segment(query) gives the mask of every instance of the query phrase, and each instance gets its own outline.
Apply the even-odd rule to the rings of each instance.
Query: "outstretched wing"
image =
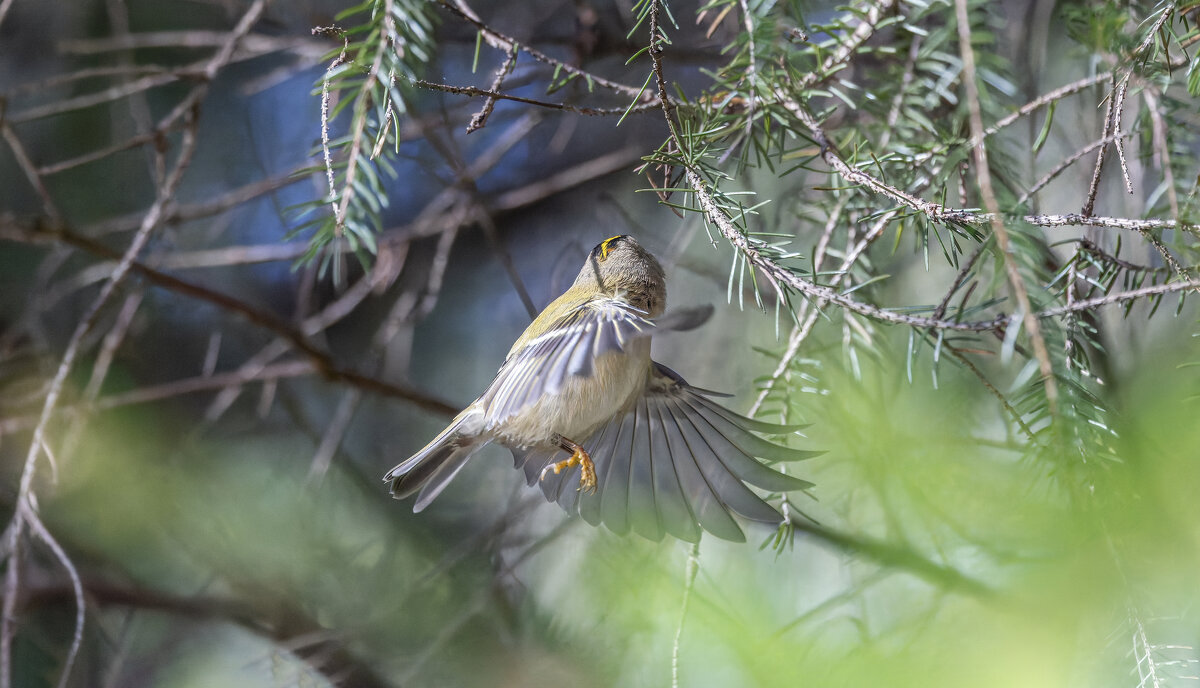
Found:
[[[500,423],[544,396],[558,394],[568,376],[591,377],[596,359],[603,354],[612,351],[625,351],[634,340],[650,335],[655,328],[654,323],[644,317],[644,312],[620,300],[606,298],[592,300],[576,308],[565,309],[566,314],[550,324],[541,335],[533,338],[511,352],[492,383],[480,398],[489,425]]]
[[[656,363],[646,390],[633,407],[598,430],[584,445],[596,466],[598,485],[596,494],[578,493],[579,468],[541,480],[541,487],[547,498],[580,515],[593,526],[602,523],[620,535],[632,531],[655,541],[667,534],[694,543],[702,529],[726,540],[744,541],[744,534],[732,514],[756,521],[776,523],[783,517],[746,485],[777,493],[810,488],[812,483],[778,472],[759,461],[798,461],[821,453],[788,448],[766,441],[753,432],[781,434],[797,428],[770,424],[743,417],[715,403],[668,368]],[[563,458],[548,450],[513,451],[518,467],[523,467],[530,485],[537,482],[543,466]]]

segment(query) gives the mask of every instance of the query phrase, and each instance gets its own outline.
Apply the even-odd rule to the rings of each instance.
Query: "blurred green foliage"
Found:
[[[1173,369],[1194,351],[1162,349],[1160,339],[1148,342],[1154,362],[1113,383],[1121,390],[1120,455],[1124,458],[1084,501],[1075,501],[1057,477],[994,437],[987,443],[989,398],[966,373],[944,376],[938,389],[897,376],[904,360],[871,362],[858,380],[823,360],[828,395],[796,397],[795,406],[814,422],[808,443],[829,450],[806,476],[819,484],[807,509],[826,525],[879,538],[965,574],[990,590],[985,594],[948,589],[893,562],[823,545],[803,536],[782,552],[705,540],[682,636],[680,669],[683,685],[972,685],[995,686],[1128,685],[1124,672],[1109,673],[1132,649],[1128,635],[1112,636],[1137,598],[1170,628],[1190,628],[1200,545],[1197,452],[1200,428],[1193,422],[1196,382]],[[163,412],[148,408],[95,423],[46,509],[47,519],[82,561],[106,562],[105,575],[146,596],[147,613],[99,605],[98,624],[124,633],[129,666],[154,661],[148,684],[167,686],[325,685],[297,656],[304,648],[268,642],[274,623],[311,628],[311,644],[330,637],[377,673],[422,685],[662,685],[671,668],[672,640],[680,618],[688,546],[670,541],[658,544],[575,525],[531,554],[527,549],[566,518],[523,486],[516,496],[526,506],[497,532],[494,512],[464,526],[461,501],[415,517],[356,476],[335,468],[318,486],[308,485],[294,458],[311,451],[309,443],[282,432],[200,439],[180,452],[157,436]],[[470,489],[509,492],[517,475],[498,472],[504,485],[476,484]]]
[[[1195,299],[1160,295],[1043,322],[1061,397],[1053,411],[1023,330],[954,333],[887,324],[775,285],[698,210],[698,192],[708,192],[745,244],[795,276],[888,312],[969,320],[1013,312],[1002,256],[987,225],[937,220],[829,172],[828,145],[784,103],[794,97],[854,168],[940,207],[976,207],[954,2],[868,2],[846,9],[819,3],[721,0],[664,7],[657,42],[676,102],[673,136],[657,105],[648,24],[655,0],[624,7],[574,2],[478,3],[482,21],[448,1],[278,2],[211,85],[194,73],[194,50],[214,51],[246,3],[17,3],[0,21],[0,71],[22,83],[3,87],[0,200],[0,503],[12,510],[31,425],[64,346],[111,266],[80,237],[124,250],[186,135],[177,121],[139,144],[139,106],[158,116],[204,82],[196,158],[142,259],[175,279],[241,300],[243,310],[135,275],[105,308],[70,376],[32,492],[39,512],[78,570],[87,594],[83,649],[66,686],[665,686],[1103,686],[1191,686],[1200,672],[1197,571],[1200,567],[1200,373]],[[547,304],[596,240],[631,231],[668,264],[672,306],[720,303],[707,328],[655,338],[656,356],[698,385],[739,393],[730,406],[744,412],[763,391],[762,417],[810,424],[795,446],[827,452],[798,470],[817,487],[789,498],[790,525],[748,529],[749,545],[654,543],[585,526],[526,486],[503,450],[482,454],[425,513],[387,499],[381,472],[427,440],[447,419],[404,399],[414,389],[460,404],[481,390],[536,306]],[[1073,212],[1086,198],[1094,154],[1043,187],[1034,182],[1108,130],[1099,119],[1123,83],[1131,84],[1125,130],[1136,194],[1125,197],[1111,147],[1097,207],[1114,216],[1174,219],[1152,230],[1069,230],[1013,219],[1013,258],[1037,310],[1187,277],[1200,260],[1196,234],[1181,228],[1200,208],[1197,176],[1195,2],[971,3],[968,11],[988,125],[1061,85],[1110,71],[987,141],[1004,213]],[[23,538],[12,681],[22,688],[56,685],[75,629],[70,581],[42,539]],[[466,137],[482,99],[414,89],[417,76],[487,86],[550,106],[498,100],[487,126]],[[75,32],[107,40],[118,9],[149,48],[63,46],[62,65],[28,46]],[[23,115],[169,71],[165,86],[37,118]],[[134,310],[101,383],[88,392],[123,300]],[[394,386],[383,390],[321,378],[329,363]],[[831,59],[876,7],[890,8],[842,60]],[[786,343],[810,314],[814,325],[798,356],[785,360]],[[46,189],[30,184],[12,140],[26,144]],[[345,407],[350,415],[323,471],[316,461]],[[263,365],[310,365],[300,374],[258,380]],[[213,375],[243,375],[228,406]],[[53,165],[112,146],[111,154],[53,171]],[[512,52],[478,20],[514,35]],[[296,226],[293,208],[312,210],[311,224]]]

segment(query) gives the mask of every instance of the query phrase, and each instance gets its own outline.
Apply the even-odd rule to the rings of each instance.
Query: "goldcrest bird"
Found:
[[[731,513],[756,521],[779,523],[782,517],[746,484],[779,493],[809,488],[813,484],[769,468],[755,457],[776,461],[802,460],[819,454],[778,446],[753,433],[782,434],[798,429],[755,421],[728,410],[708,398],[719,394],[688,385],[681,376],[650,358],[650,337],[659,329],[689,329],[695,314],[661,318],[666,306],[665,274],[658,261],[632,237],[625,235],[608,238],[593,249],[571,287],[546,307],[515,342],[490,386],[426,446],[385,475],[395,499],[419,493],[413,508],[418,513],[437,497],[477,451],[493,441],[510,449],[531,486],[538,481],[546,497],[594,525],[602,522],[616,533],[635,532],[657,542],[666,534],[696,542],[702,529],[724,539],[744,542],[744,534]]]

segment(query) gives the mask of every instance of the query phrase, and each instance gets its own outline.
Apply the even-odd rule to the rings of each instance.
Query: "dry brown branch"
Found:
[[[31,533],[50,549],[55,558],[67,573],[70,581],[76,610],[74,629],[67,654],[64,660],[57,685],[58,688],[65,688],[69,683],[70,675],[82,645],[85,620],[86,604],[82,582],[77,569],[62,547],[43,523],[35,507],[27,510],[25,517]],[[8,565],[16,566],[17,562],[13,559]]]
[[[988,221],[987,217],[972,210],[947,208],[937,203],[926,201],[882,181],[862,170],[847,163],[830,140],[821,126],[805,106],[781,91],[777,91],[778,100],[793,116],[808,128],[813,137],[821,147],[820,154],[823,160],[848,182],[865,187],[873,192],[886,196],[899,203],[920,212],[936,222],[960,222],[968,224],[981,224]]]
[[[1162,172],[1172,219],[1179,220],[1179,204],[1167,138],[1167,127],[1161,111],[1157,94],[1153,88],[1146,87],[1142,94],[1149,115],[1151,119],[1152,138],[1155,161]]]
[[[909,50],[904,72],[901,79],[901,85],[892,102],[886,120],[886,127],[880,141],[880,148],[886,150],[890,141],[896,123],[899,117],[904,98],[914,77],[916,63],[923,40],[922,36],[918,35],[913,37]]]
[[[415,86],[432,90],[460,95],[485,98],[485,108],[488,101],[493,103],[497,100],[506,100],[553,110],[564,111],[589,116],[621,116],[627,113],[642,113],[656,109],[657,105],[653,103],[644,103],[629,107],[616,107],[602,108],[578,106],[566,103],[545,101],[502,93],[494,89],[483,89],[471,86],[458,86],[431,82],[419,79],[412,82]]]
[[[435,413],[452,415],[458,410],[441,401],[411,389],[387,383],[337,365],[333,358],[310,342],[307,334],[274,315],[228,295],[168,275],[134,260],[128,268],[152,284],[165,288],[182,295],[211,303],[228,312],[240,315],[253,324],[268,330],[283,338],[294,348],[308,356],[320,372],[331,380],[340,381],[387,396],[404,399]],[[116,257],[116,253],[99,243],[64,230],[58,230],[57,234],[65,242],[99,256],[111,259]],[[357,305],[357,301],[340,309],[338,315],[343,316]],[[368,284],[361,295],[365,297],[370,290]],[[324,329],[328,323],[322,322],[319,329]]]
[[[1022,118],[1067,96],[1084,90],[1101,82],[1112,78],[1112,72],[1102,72],[1070,83],[1046,93],[1022,106],[1008,115],[1000,119],[985,130],[980,138],[972,138],[971,144],[974,145],[1016,122]]]
[[[748,413],[751,417],[757,412],[770,392],[786,372],[821,315],[821,310],[828,302],[817,298],[815,303],[806,301],[797,315],[800,324],[794,327],[789,337],[787,348],[767,382],[760,391]],[[830,283],[830,287],[839,287],[863,253],[881,236],[898,211],[890,211],[879,217],[865,235],[854,244],[848,252]],[[825,256],[824,246],[819,244],[817,252],[814,256],[814,274],[819,272]],[[835,226],[837,217],[835,213],[827,224],[827,228]],[[827,231],[822,236],[823,243],[831,232]],[[934,318],[940,318],[942,314],[935,314]]]
[[[85,337],[97,323],[103,308],[124,280],[152,234],[162,223],[164,206],[173,198],[196,149],[195,121],[199,104],[207,92],[209,82],[228,61],[237,42],[246,35],[265,9],[267,0],[258,0],[250,6],[205,69],[206,80],[196,86],[172,113],[186,121],[178,154],[170,171],[162,180],[154,202],[147,211],[138,230],[107,281],[80,320],[70,338],[47,391],[21,472],[12,520],[6,532],[6,540],[9,556],[2,615],[0,619],[0,688],[10,688],[12,677],[12,644],[16,632],[14,608],[20,585],[20,541],[27,528],[38,534],[58,554],[62,554],[50,534],[39,527],[33,483],[38,461],[46,444],[46,431],[68,376],[80,352]],[[77,616],[76,638],[82,635],[83,612],[81,605]],[[61,682],[65,684],[74,655],[67,664]],[[76,576],[68,558],[65,564],[76,582]],[[83,605],[81,592],[76,603]]]
[[[11,99],[21,95],[43,93],[54,88],[92,79],[123,78],[138,77],[154,74],[166,74],[175,71],[159,65],[120,65],[116,66],[85,67],[63,74],[54,74],[43,79],[31,80],[13,85],[7,90],[0,91],[0,95],[7,99]]]
[[[418,297],[416,291],[408,291],[394,303],[391,313],[381,324],[372,338],[367,357],[375,359],[373,366],[373,376],[378,377],[384,372],[385,350],[402,325],[423,318],[436,304],[445,280],[450,254],[459,232],[460,221],[441,233],[435,255],[431,262],[429,273],[423,293]],[[328,470],[361,399],[361,391],[352,388],[344,394],[326,430],[310,464],[309,481],[319,481]],[[404,266],[404,257],[398,260],[380,261],[378,272],[390,272],[394,274],[384,276],[372,275],[362,281],[374,286],[380,281],[390,283]]]
[[[184,137],[179,154],[171,173],[165,180],[156,200],[147,213],[140,228],[109,278],[78,324],[70,339],[47,393],[22,470],[10,532],[9,546],[13,559],[9,560],[10,576],[5,591],[4,613],[0,625],[0,688],[8,688],[11,684],[11,653],[15,624],[10,605],[18,594],[19,580],[18,541],[24,529],[36,518],[32,491],[37,462],[46,441],[46,430],[67,377],[80,351],[84,338],[98,322],[101,311],[131,269],[138,255],[161,222],[163,205],[173,196],[194,153],[196,143],[193,114],[189,119],[190,126],[184,128]],[[262,11],[263,2],[259,2],[257,13]]]
[[[227,211],[237,206],[291,185],[305,181],[297,175],[312,168],[306,165],[278,176],[251,182],[202,202],[182,204],[171,202],[163,223],[174,225],[215,216]],[[92,237],[96,237],[119,232],[131,231],[137,227],[136,213],[91,224],[80,228],[80,232]]]
[[[58,43],[58,49],[65,54],[76,55],[96,55],[105,53],[154,48],[187,48],[194,49],[219,48],[225,44],[229,33],[222,31],[189,30],[185,31],[151,31],[90,38],[64,40]],[[280,52],[290,52],[315,59],[324,55],[329,49],[327,42],[296,36],[273,36],[262,34],[248,34],[239,42],[230,61],[234,63],[251,57]]]
[[[105,335],[99,352],[95,360],[89,380],[83,391],[83,405],[85,409],[98,397],[107,374],[118,350],[126,336],[144,296],[143,290],[135,288],[126,297],[117,315],[113,324]],[[86,412],[75,414],[62,442],[63,455],[73,455],[87,420]]]
[[[121,407],[159,401],[198,392],[210,391],[260,382],[267,383],[285,379],[319,374],[319,369],[309,361],[293,361],[263,366],[252,372],[241,370],[182,379],[99,397],[87,407],[92,411],[101,412]],[[0,418],[0,437],[30,430],[36,425],[37,415],[23,415]],[[82,406],[64,406],[65,411],[75,413],[83,410]]]
[[[498,93],[502,87],[504,79],[510,74],[515,66],[518,53],[516,47],[511,46],[503,63],[497,70],[489,90],[493,93]],[[492,95],[488,95],[480,111],[473,116],[466,129],[466,133],[471,133],[483,127],[494,109],[497,97]]]
[[[1185,291],[1192,291],[1200,288],[1200,280],[1191,280],[1184,282],[1172,282],[1119,292],[1114,292],[1104,296],[1077,301],[1068,305],[1050,308],[1042,311],[1037,314],[1040,319],[1058,317],[1072,313],[1091,311],[1104,306],[1138,300],[1148,296],[1154,296]]]
[[[1123,179],[1127,193],[1131,195],[1134,193],[1123,144],[1122,137],[1115,134],[1121,131],[1121,127],[1124,108],[1124,103],[1129,84],[1129,76],[1127,75],[1117,87],[1113,112],[1113,121],[1110,128],[1109,134],[1114,136],[1114,146],[1117,152]]]
[[[641,157],[641,150],[632,146],[628,146],[587,161],[520,188],[501,193],[486,203],[487,207],[496,211],[505,211],[527,206],[579,185],[585,181],[626,169]]]
[[[136,131],[152,131],[154,123],[148,99],[143,91],[128,98],[128,109]],[[114,34],[120,36],[130,35],[129,11],[124,0],[108,0],[105,5],[110,25]],[[156,153],[151,153],[148,160],[151,174],[156,185],[162,183],[162,168],[157,164],[160,159]],[[136,68],[134,50],[120,51],[116,56],[120,66],[132,70]]]
[[[38,173],[45,176],[51,175],[107,158],[117,153],[151,143],[161,141],[165,135],[179,129],[181,125],[177,122],[164,130],[155,130],[147,133],[136,135],[114,144],[101,148],[55,163],[47,164],[38,168]]]
[[[1011,251],[1008,232],[1001,217],[999,207],[991,182],[991,177],[985,142],[973,148],[976,169],[975,174],[984,200],[984,204],[991,216],[991,225],[1004,261],[1005,269],[1012,292],[1015,297],[1043,379],[1050,415],[1057,413],[1057,384],[1049,354],[1037,317],[1033,310],[1025,284]],[[971,129],[974,137],[981,142],[985,138],[977,83],[974,52],[971,46],[971,28],[967,0],[956,0],[956,10],[960,53],[963,64],[963,83],[965,88]]]
[[[518,48],[538,61],[553,66],[567,74],[584,78],[589,82],[628,96],[636,98],[642,97],[642,90],[609,80],[581,69],[571,64],[551,57],[535,49],[496,31],[482,22],[474,12],[461,0],[455,0],[454,4],[446,0],[436,0],[440,6],[476,27],[482,34],[489,45],[506,51]]]
[[[179,81],[182,77],[174,72],[165,74],[152,74],[130,82],[119,84],[103,90],[49,103],[13,113],[6,118],[9,124],[21,124],[121,100],[135,94]]]
[[[26,152],[15,131],[7,124],[0,121],[0,134],[8,144],[16,161],[42,202],[43,210],[49,218],[55,221],[61,220],[61,215],[45,185],[39,172]]]
[[[1158,267],[1127,261],[1105,251],[1087,238],[1082,238],[1078,240],[1079,250],[1092,255],[1100,260],[1117,266],[1125,270],[1140,272],[1169,272],[1171,267]],[[1200,266],[1190,266],[1190,269],[1195,269]]]
[[[1133,132],[1127,132],[1122,134],[1116,133],[1100,138],[1064,159],[1031,186],[1017,201],[1017,205],[1024,205],[1030,198],[1063,172],[1084,156],[1117,140],[1132,136]]]
[[[236,597],[211,595],[182,596],[168,592],[92,577],[82,577],[79,582],[88,599],[103,608],[123,608],[158,612],[180,617],[202,620],[217,620],[234,624],[255,635],[272,640],[281,648],[288,648],[332,685],[359,686],[363,688],[389,688],[392,684],[379,675],[377,669],[361,659],[340,634],[329,632],[300,605],[289,599],[261,595]],[[25,604],[30,607],[56,603],[74,596],[75,581],[64,583],[49,579],[31,581]]]
[[[1136,231],[1157,251],[1167,265],[1183,280],[1190,280],[1191,276],[1189,272],[1162,242],[1147,229],[1137,229]]]
[[[356,388],[350,388],[343,393],[334,412],[330,418],[321,442],[318,446],[310,463],[309,476],[309,481],[318,481],[326,474],[339,447],[354,417],[355,412],[362,397],[361,391]]]

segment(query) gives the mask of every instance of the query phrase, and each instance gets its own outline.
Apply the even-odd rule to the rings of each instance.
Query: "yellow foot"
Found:
[[[565,451],[572,452],[569,459],[546,465],[541,472],[539,480],[545,479],[547,473],[551,471],[557,475],[563,470],[579,465],[581,467],[580,486],[577,490],[594,494],[597,488],[597,482],[594,464],[585,449],[576,443],[564,437],[557,436],[556,441],[559,447]]]

